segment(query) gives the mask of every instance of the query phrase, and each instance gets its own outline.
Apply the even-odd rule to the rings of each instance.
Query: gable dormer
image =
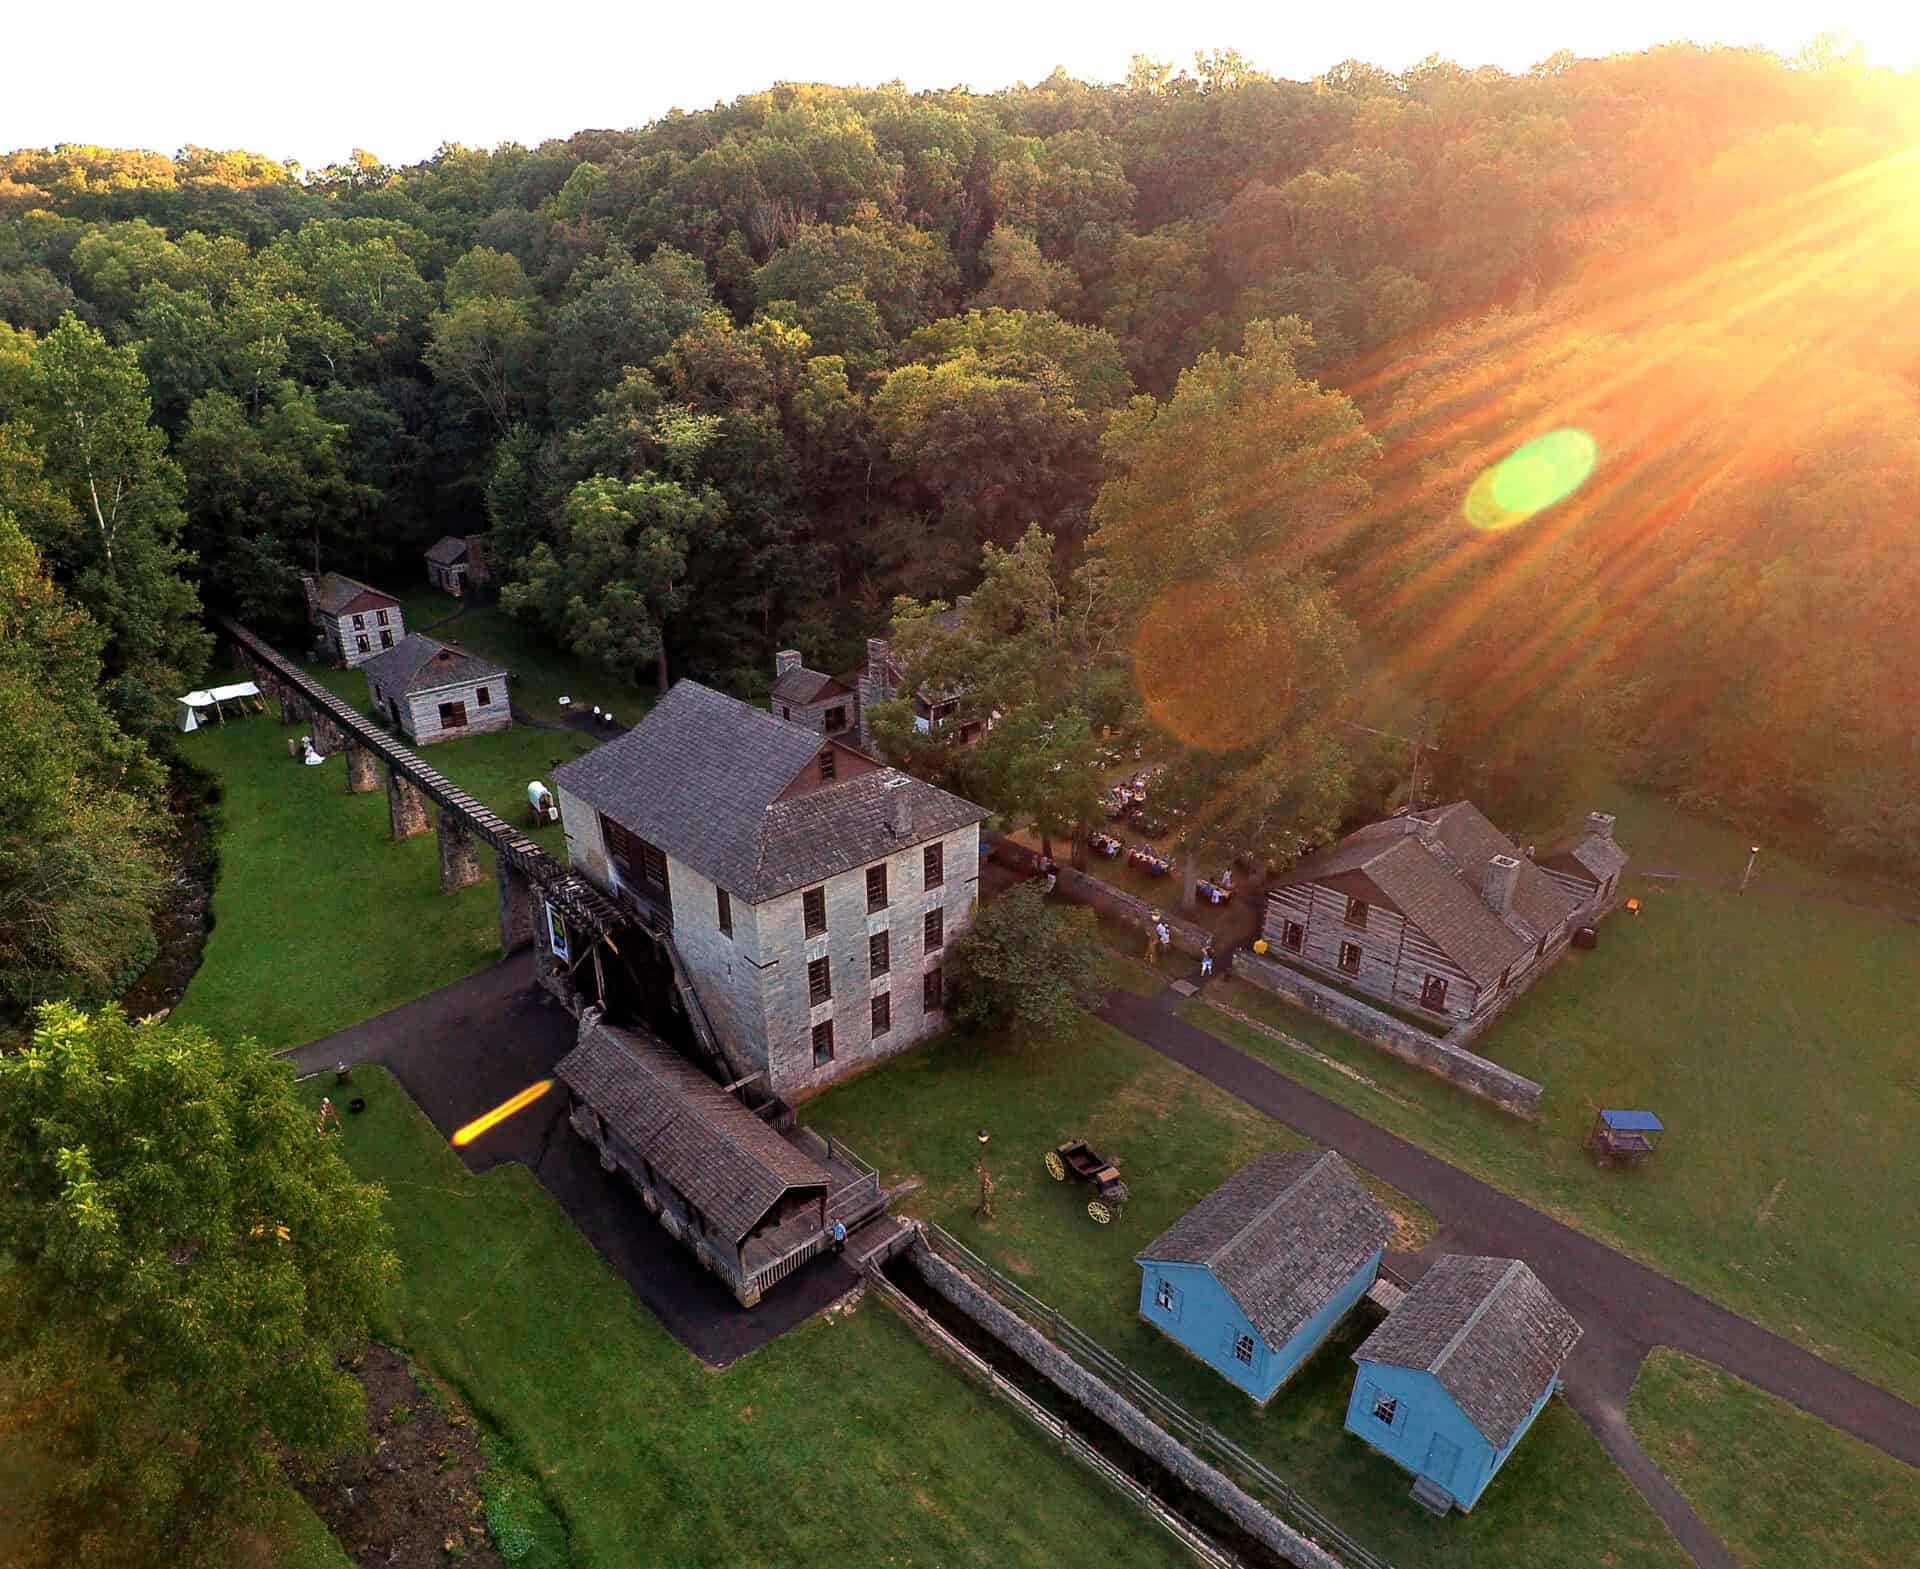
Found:
[[[788,800],[880,769],[885,765],[853,748],[826,739],[813,758],[798,771],[776,799]]]

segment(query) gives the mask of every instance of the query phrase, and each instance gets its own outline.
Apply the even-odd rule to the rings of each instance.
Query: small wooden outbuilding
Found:
[[[1441,1258],[1353,1355],[1358,1370],[1344,1427],[1415,1477],[1414,1498],[1437,1513],[1470,1510],[1542,1410],[1583,1330],[1524,1263],[1508,1259],[1451,1255]]]
[[[1392,1222],[1338,1153],[1309,1151],[1258,1156],[1135,1256],[1142,1270],[1139,1315],[1263,1405],[1322,1342],[1376,1279]]]
[[[581,1021],[577,1045],[554,1070],[572,1094],[571,1126],[599,1152],[603,1166],[623,1173],[651,1213],[749,1308],[757,1304],[764,1290],[826,1244],[831,1172],[788,1141],[694,1065],[650,1034],[606,1025],[589,1016]]]
[[[490,577],[488,552],[482,535],[456,536],[448,535],[441,538],[425,552],[428,576],[433,586],[456,597],[462,597],[468,588],[486,584]]]
[[[419,746],[472,734],[504,730],[511,726],[508,674],[503,666],[456,645],[443,643],[420,634],[410,634],[391,650],[365,662],[363,670],[374,711]]]

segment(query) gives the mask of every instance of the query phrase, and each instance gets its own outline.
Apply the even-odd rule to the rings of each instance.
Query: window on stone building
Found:
[[[810,1005],[817,1005],[831,1000],[830,960],[825,957],[809,962],[807,970]]]
[[[876,976],[888,973],[890,969],[890,942],[889,933],[883,931],[870,934],[869,943],[870,974]]]
[[[365,619],[363,614],[354,614],[352,618],[353,627],[357,630],[365,629]]]
[[[1303,951],[1304,929],[1302,923],[1286,920],[1283,925],[1282,944],[1284,948],[1297,953]]]
[[[936,842],[925,847],[923,851],[923,884],[926,889],[942,886],[944,882],[943,845]]]
[[[1366,901],[1349,896],[1345,917],[1346,924],[1363,928],[1368,925],[1369,906]]]
[[[786,705],[782,705],[780,711],[780,715],[783,720],[791,720],[790,706]]]
[[[882,994],[871,998],[871,1033],[875,1038],[890,1032],[890,994]]]
[[[884,910],[888,904],[888,883],[887,868],[885,863],[868,868],[866,872],[866,884],[867,900],[869,912]]]
[[[490,706],[490,689],[486,686],[479,686],[476,691],[476,699],[478,706],[485,707]]]
[[[1233,1346],[1233,1355],[1236,1360],[1249,1365],[1253,1362],[1254,1343],[1251,1336],[1244,1334],[1235,1335]]]
[[[467,710],[464,702],[457,700],[438,704],[439,723],[443,729],[462,728],[467,725]]]
[[[1429,974],[1423,980],[1421,999],[1422,1006],[1433,1011],[1443,1011],[1445,1007],[1448,984],[1444,977]]]
[[[355,638],[357,651],[364,654],[370,652],[370,642],[368,636],[361,634]]]
[[[382,630],[379,634],[381,645],[383,649],[390,649],[394,646],[392,634],[390,630]]]
[[[1511,973],[1511,966],[1501,972],[1496,984],[1496,991],[1504,991],[1508,985]]]
[[[602,813],[601,818],[602,834],[611,858],[625,880],[643,882],[664,898],[670,899],[669,875],[665,854],[658,848]]]
[[[722,934],[731,937],[733,933],[731,914],[730,896],[726,890],[716,887],[716,896],[718,928]]]
[[[825,716],[824,728],[826,733],[831,734],[846,729],[848,723],[847,708],[843,705],[828,709]]]
[[[1340,951],[1339,966],[1343,971],[1356,975],[1360,970],[1362,950],[1356,943],[1342,943]]]
[[[923,1012],[937,1012],[942,1006],[942,970],[937,966],[926,971],[923,977]]]
[[[834,1041],[833,1024],[830,1019],[812,1026],[813,1061],[816,1068],[823,1066],[834,1059]]]
[[[818,759],[818,769],[821,782],[832,782],[836,777],[836,755],[831,747],[820,752]]]
[[[824,887],[805,890],[803,896],[803,922],[805,934],[809,936],[823,934],[827,929]]]
[[[932,952],[944,946],[944,933],[943,910],[936,908],[926,912],[923,923],[925,952]]]

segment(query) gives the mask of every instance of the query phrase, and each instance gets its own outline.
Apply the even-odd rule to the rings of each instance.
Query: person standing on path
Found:
[[[1200,972],[1203,980],[1210,978],[1213,972],[1214,964],[1213,952],[1211,938],[1204,943],[1200,959]]]

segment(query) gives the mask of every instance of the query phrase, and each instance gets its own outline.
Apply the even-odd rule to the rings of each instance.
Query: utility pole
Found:
[[[1411,746],[1412,756],[1409,789],[1409,810],[1417,812],[1419,800],[1421,751],[1423,747],[1430,751],[1438,751],[1438,747],[1427,747],[1424,741],[1424,734],[1427,727],[1423,716],[1420,738],[1409,737],[1348,721],[1337,721],[1344,728],[1402,742]]]
[[[1750,846],[1750,854],[1738,890],[1741,895],[1745,893],[1752,875],[1756,859],[1761,847],[1757,844]]]

